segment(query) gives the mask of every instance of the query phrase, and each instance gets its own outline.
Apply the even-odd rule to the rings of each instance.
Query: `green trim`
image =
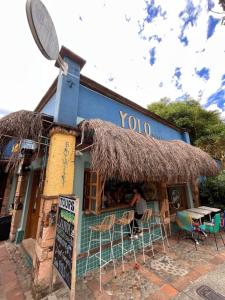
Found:
[[[23,205],[23,209],[21,218],[20,223],[20,228],[18,230],[24,231],[26,226],[27,218],[29,207],[29,202],[31,195],[32,188],[33,178],[34,173],[33,170],[29,172],[29,178],[28,176],[26,191],[24,196]]]
[[[75,162],[75,166],[74,185],[74,194],[79,197],[80,201],[79,208],[78,227],[78,231],[77,248],[77,254],[81,253],[80,252],[81,246],[81,236],[83,220],[83,195],[84,175],[84,170],[86,165],[90,165],[90,158],[89,154],[85,153],[81,156],[77,156]]]
[[[21,243],[24,237],[24,230],[19,229],[16,231],[15,244],[17,244]]]
[[[8,210],[9,210],[11,205],[14,203],[14,199],[16,191],[17,183],[18,179],[18,175],[16,174],[14,174],[11,188],[9,196],[8,205]]]

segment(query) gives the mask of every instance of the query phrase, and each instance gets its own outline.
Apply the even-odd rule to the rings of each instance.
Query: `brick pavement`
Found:
[[[94,299],[103,300],[152,299],[162,300],[175,299],[193,299],[193,297],[189,297],[187,293],[192,293],[197,297],[191,289],[192,286],[197,286],[203,279],[207,282],[208,278],[214,274],[217,274],[218,289],[221,294],[225,295],[225,279],[221,272],[221,279],[218,274],[225,266],[225,247],[220,243],[219,251],[216,251],[214,240],[207,241],[207,243],[199,245],[197,252],[193,243],[188,240],[183,240],[178,243],[175,238],[170,238],[170,247],[164,255],[161,243],[154,243],[155,255],[153,259],[151,251],[147,252],[146,261],[144,265],[141,253],[137,253],[138,266],[135,266],[132,255],[126,257],[125,272],[122,273],[121,262],[117,260],[117,278],[114,278],[111,264],[107,266],[104,272],[102,280],[103,288],[103,292],[99,293],[99,275],[98,270],[89,273],[86,280],[78,280],[76,288],[76,300],[90,300]],[[15,300],[19,299],[30,300],[32,299],[29,279],[31,275],[21,262],[23,257],[17,251],[18,248],[8,243],[0,243],[0,292],[0,300]],[[44,298],[46,300],[64,300],[68,299],[68,291],[64,288],[61,289]]]
[[[32,294],[30,288],[30,282],[28,278],[31,278],[27,269],[24,265],[18,248],[13,245],[12,246],[9,253],[7,247],[7,243],[3,242],[0,242],[0,300],[33,300]]]
[[[217,251],[213,240],[209,239],[198,247],[198,250],[196,251],[193,243],[189,240],[183,240],[178,243],[176,238],[170,238],[170,248],[167,249],[167,253],[164,255],[160,243],[155,244],[155,257],[153,258],[149,250],[149,257],[144,265],[141,253],[138,256],[139,267],[136,269],[132,256],[127,259],[126,269],[123,274],[119,262],[117,267],[118,273],[117,279],[113,278],[112,266],[107,268],[102,280],[103,284],[103,292],[101,295],[98,291],[99,286],[98,273],[97,271],[90,273],[90,280],[87,280],[86,285],[91,295],[91,299],[109,299],[113,300],[140,299],[158,300],[179,299],[194,299],[183,293],[192,285],[208,277],[209,274],[217,274],[217,270],[225,263],[225,248],[221,242],[219,251]],[[85,287],[80,293],[78,287],[77,299],[84,300]],[[81,279],[77,285],[79,287],[82,281]],[[225,284],[223,293],[225,297]],[[146,279],[148,283],[146,286]]]
[[[4,243],[0,243],[0,291],[1,291],[0,295],[0,299],[3,300],[22,300],[24,299],[24,295],[22,289],[19,284],[15,271],[15,267],[11,261],[10,261],[8,252]]]

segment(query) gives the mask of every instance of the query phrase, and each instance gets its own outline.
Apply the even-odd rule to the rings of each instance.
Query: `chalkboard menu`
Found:
[[[76,225],[75,218],[77,217],[76,210],[77,205],[76,200],[71,198],[60,196],[59,199],[58,214],[56,228],[55,244],[53,256],[53,264],[56,269],[68,287],[71,289],[72,267],[73,267],[74,239],[76,237],[75,228],[75,223]]]

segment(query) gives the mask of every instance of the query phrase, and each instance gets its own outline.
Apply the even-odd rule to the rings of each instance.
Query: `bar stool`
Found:
[[[102,273],[102,268],[110,262],[112,261],[113,262],[114,272],[115,277],[116,277],[116,273],[115,264],[113,253],[113,242],[111,230],[112,230],[115,220],[115,215],[114,214],[107,216],[103,219],[102,223],[97,225],[91,226],[89,227],[90,231],[90,236],[89,243],[87,260],[86,261],[85,273],[85,277],[88,269],[89,258],[94,256],[98,258],[99,259],[100,277],[100,291],[102,291],[101,277]],[[110,243],[110,258],[108,261],[102,258],[102,242],[106,242],[107,241],[111,242]],[[98,242],[99,244],[99,252],[96,253],[90,256],[90,254],[91,246],[92,242]],[[93,232],[98,233],[100,237],[93,239],[92,237]],[[109,238],[102,238],[102,234],[106,233],[107,231],[109,234]]]
[[[169,248],[169,244],[166,230],[165,225],[168,221],[161,213],[153,213],[153,218],[155,222],[151,223],[151,224],[153,228],[153,237],[155,236],[162,240],[164,252],[166,252],[165,245],[164,241],[166,240],[167,245]],[[155,234],[155,227],[156,225],[159,226],[160,232],[160,234]],[[164,235],[163,233],[164,230]]]
[[[141,231],[142,231],[141,236],[142,239],[141,240],[143,255],[143,259],[145,264],[145,248],[150,247],[154,258],[154,252],[152,239],[151,226],[152,209],[146,209],[141,219],[136,220],[140,223]],[[145,242],[144,237],[144,231],[148,231],[148,240],[149,241]]]
[[[124,256],[128,253],[132,251],[133,251],[135,263],[136,263],[136,257],[133,240],[132,236],[132,232],[130,223],[133,222],[134,218],[134,212],[133,210],[129,210],[131,211],[124,212],[121,218],[115,220],[115,225],[119,225],[120,227],[120,231],[116,231],[115,229],[115,227],[113,232],[116,233],[120,233],[121,239],[121,243],[118,244],[113,247],[121,247],[122,255],[122,270],[124,273]],[[124,247],[124,235],[127,235],[125,234],[129,234],[131,238],[131,241],[130,248],[128,249]],[[127,225],[128,227],[128,231],[124,231],[124,229]]]

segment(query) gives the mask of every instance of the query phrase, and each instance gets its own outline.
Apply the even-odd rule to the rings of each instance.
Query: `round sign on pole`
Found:
[[[28,21],[32,34],[37,45],[40,50],[45,57],[50,60],[57,60],[59,53],[59,45],[56,31],[52,20],[46,8],[43,3],[39,0],[27,0],[26,5],[26,12]]]

